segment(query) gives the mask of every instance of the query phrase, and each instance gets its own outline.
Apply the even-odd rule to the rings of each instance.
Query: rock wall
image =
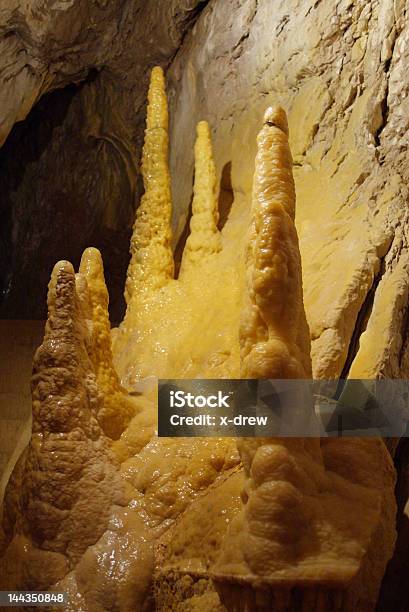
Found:
[[[409,32],[405,18],[408,2],[388,0],[323,1],[311,0],[229,0],[209,3],[176,56],[169,71],[171,131],[171,164],[177,235],[181,232],[191,196],[194,126],[198,120],[207,119],[212,126],[217,167],[220,176],[231,167],[231,181],[235,199],[231,215],[248,206],[253,169],[255,138],[265,107],[279,102],[289,113],[290,142],[294,158],[297,199],[297,221],[303,262],[305,303],[312,336],[315,376],[398,376],[407,371],[406,336],[408,286],[407,209],[409,167],[406,154],[409,123],[406,98],[409,82],[405,70]]]
[[[0,316],[16,318],[44,318],[46,314],[45,301],[49,273],[57,259],[66,258],[78,263],[82,249],[92,244],[101,248],[107,268],[108,284],[111,296],[111,317],[118,322],[123,314],[122,294],[128,258],[130,231],[140,191],[138,183],[140,150],[143,136],[146,92],[149,68],[156,64],[167,65],[179,47],[184,36],[206,3],[201,0],[174,0],[164,3],[127,0],[101,1],[74,0],[64,3],[46,0],[27,3],[20,0],[15,0],[0,12],[0,145],[4,142],[15,123],[27,119],[15,127],[0,155],[1,204],[0,257],[1,293]]]

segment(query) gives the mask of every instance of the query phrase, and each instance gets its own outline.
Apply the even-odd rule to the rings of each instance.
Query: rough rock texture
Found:
[[[6,491],[0,542],[0,587],[18,589],[40,588],[68,592],[70,610],[167,609],[168,602],[151,601],[155,542],[185,514],[187,531],[198,529],[194,501],[214,489],[223,492],[219,501],[228,513],[238,490],[229,488],[229,475],[244,472],[241,502],[227,529],[224,519],[208,545],[218,538],[217,556],[203,575],[203,589],[185,593],[188,602],[198,596],[197,609],[268,610],[277,599],[283,612],[293,608],[288,589],[297,589],[326,610],[335,608],[373,610],[386,564],[394,551],[395,527],[394,474],[389,453],[381,439],[352,443],[346,440],[244,439],[236,446],[235,438],[157,438],[155,430],[155,412],[152,391],[137,385],[152,376],[176,376],[214,372],[231,376],[303,378],[311,375],[310,344],[303,303],[301,261],[295,224],[295,196],[286,114],[280,107],[267,110],[259,137],[254,177],[250,232],[238,242],[237,225],[229,217],[221,233],[216,226],[213,153],[207,125],[200,122],[195,152],[196,172],[191,228],[179,279],[173,279],[170,247],[170,198],[167,153],[167,106],[162,69],[152,70],[143,155],[144,199],[136,218],[127,286],[127,314],[115,337],[115,348],[122,376],[135,393],[127,395],[114,368],[108,314],[108,298],[100,253],[93,248],[85,250],[78,275],[65,260],[56,264],[48,289],[48,317],[44,340],[36,354],[32,381],[33,429],[30,444],[19,460]],[[313,404],[304,399],[297,407],[297,417],[314,420]],[[208,336],[194,357],[193,352],[202,325]],[[175,340],[180,353],[178,362],[171,358]],[[323,602],[321,590],[332,592]],[[205,257],[193,258],[193,252],[203,252]],[[349,509],[361,517],[358,524]],[[231,283],[221,282],[226,274]],[[241,252],[246,243],[246,258]]]
[[[219,175],[231,165],[231,180],[235,198],[231,216],[249,205],[256,135],[261,115],[268,104],[280,103],[288,112],[297,196],[297,222],[303,266],[305,305],[312,338],[314,374],[322,378],[347,374],[361,338],[358,355],[350,376],[398,376],[406,369],[406,321],[409,278],[407,252],[407,184],[409,168],[405,149],[409,124],[406,115],[408,82],[406,70],[409,29],[405,20],[407,2],[390,0],[317,2],[313,0],[231,0],[209,3],[184,42],[168,73],[171,124],[170,143],[176,221],[181,232],[190,197],[194,125],[204,118],[212,126],[216,164]]]
[[[33,413],[32,436],[28,447],[21,457],[6,490],[3,522],[2,555],[0,571],[2,588],[34,587],[47,588],[65,576],[71,567],[75,566],[84,553],[105,531],[112,504],[123,506],[126,500],[123,485],[120,481],[117,461],[110,448],[109,441],[99,426],[97,418],[103,399],[87,353],[92,342],[92,329],[86,325],[87,319],[76,284],[73,268],[68,262],[61,262],[55,266],[49,287],[48,302],[49,315],[44,340],[35,354],[32,383]]]
[[[47,322],[44,340],[35,357],[32,384],[33,410],[33,429],[29,446],[20,459],[6,489],[3,520],[0,530],[0,589],[54,589],[69,593],[69,610],[151,610],[150,589],[153,571],[153,545],[155,540],[183,512],[193,499],[239,461],[234,439],[202,440],[159,439],[155,436],[156,412],[152,395],[130,397],[121,387],[113,369],[105,286],[100,254],[94,249],[88,249],[83,256],[79,272],[76,276],[70,263],[61,261],[56,265],[49,285]]]
[[[17,125],[0,155],[1,222],[0,247],[0,269],[2,300],[0,315],[12,318],[45,318],[46,289],[50,271],[56,260],[68,258],[78,265],[82,250],[92,244],[103,251],[111,297],[111,316],[118,322],[123,314],[123,287],[128,259],[128,246],[138,191],[138,165],[142,141],[148,68],[157,63],[167,64],[178,48],[185,33],[206,3],[201,0],[174,0],[164,3],[127,0],[110,2],[77,0],[61,3],[50,0],[37,0],[33,3],[14,0],[0,10],[0,145],[4,142],[15,122],[23,120],[37,101],[47,92],[57,90],[43,98],[23,125]]]
[[[151,84],[142,162],[145,193],[137,213],[131,245],[132,256],[127,279],[127,310],[123,321],[115,332],[113,346],[115,364],[123,385],[128,389],[137,390],[142,380],[154,376],[165,378],[235,378],[240,376],[239,324],[241,307],[241,295],[244,283],[244,265],[242,265],[243,225],[227,221],[221,233],[216,225],[214,184],[214,165],[208,127],[202,124],[198,129],[195,150],[196,173],[190,225],[192,230],[183,253],[179,276],[175,279],[171,241],[171,206],[168,165],[165,153],[167,149],[167,103],[163,81],[155,69]]]

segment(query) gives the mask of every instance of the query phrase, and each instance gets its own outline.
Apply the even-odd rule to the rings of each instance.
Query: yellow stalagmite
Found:
[[[221,553],[210,574],[215,580],[224,605],[229,609],[262,611],[294,609],[291,587],[301,587],[312,609],[373,610],[381,580],[394,546],[393,466],[382,440],[366,439],[333,440],[321,446],[318,438],[285,438],[240,438],[237,444],[244,470],[243,507],[231,522],[221,546]],[[282,108],[267,110],[259,137],[253,188],[252,223],[246,256],[247,278],[247,302],[244,307],[240,335],[243,378],[307,378],[311,376],[311,364],[302,294],[301,265],[297,235],[294,224],[295,203],[286,117]],[[314,418],[312,396],[306,392],[301,395],[296,419]],[[328,590],[323,604],[323,590]]]
[[[303,303],[301,264],[297,234],[294,223],[295,209],[295,193],[292,172],[292,159],[288,141],[288,127],[285,112],[279,107],[266,110],[263,127],[258,136],[258,146],[253,187],[252,221],[246,249],[246,266],[247,288],[240,329],[241,361],[241,377],[246,378],[300,378],[311,377],[310,341]]]
[[[80,265],[80,274],[86,279],[92,315],[92,343],[90,349],[90,353],[97,379],[98,385],[104,396],[103,406],[98,413],[98,420],[106,434],[113,439],[118,439],[135,413],[135,407],[120,384],[118,376],[113,365],[110,325],[108,310],[109,297],[104,277],[103,264],[100,252],[94,248],[89,248],[84,251]]]
[[[173,277],[173,257],[171,247],[171,188],[168,164],[168,112],[163,69],[155,66],[152,71],[148,97],[147,117],[144,144],[142,156],[142,173],[145,191],[138,209],[131,239],[131,259],[128,270],[125,293],[128,309],[134,296],[142,297],[144,289],[154,289],[162,286]]]
[[[190,233],[185,246],[181,268],[181,276],[187,269],[203,262],[208,256],[221,250],[221,237],[217,227],[218,217],[217,185],[216,172],[213,155],[210,129],[207,121],[200,121],[197,126],[197,137],[195,145],[195,168],[194,191],[192,206],[192,217],[190,223]]]
[[[246,289],[240,329],[241,363],[241,377],[248,378],[296,379],[311,377],[311,365],[309,336],[303,304],[301,262],[295,225],[295,193],[292,172],[292,159],[288,141],[288,126],[285,111],[280,107],[266,109],[263,126],[257,138],[258,145],[253,185],[250,231],[246,248]],[[244,496],[246,500],[251,489],[256,489],[259,482],[253,480],[252,465],[256,456],[260,473],[266,469],[266,481],[274,481],[274,464],[284,462],[304,464],[303,475],[298,477],[298,485],[312,490],[317,464],[322,464],[318,440],[310,438],[304,440],[286,439],[243,438],[237,441],[247,479]],[[293,467],[287,469],[291,481],[272,491],[265,490],[266,496],[264,502],[260,499],[258,504],[278,507],[288,501],[291,505],[291,512],[278,514],[281,532],[287,531],[286,543],[280,542],[280,538],[266,536],[268,552],[274,549],[273,559],[284,566],[290,540],[295,542],[306,521],[302,498],[291,483]],[[245,507],[246,536],[253,548],[249,555],[249,562],[255,572],[264,569],[260,564],[271,561],[260,543],[265,534],[258,528],[254,534],[251,525],[252,503]],[[312,396],[301,397],[300,413],[297,418],[313,419]],[[276,560],[278,550],[281,561]],[[247,548],[247,541],[242,544]]]
[[[82,307],[82,300],[77,293],[77,282],[85,288],[80,279],[76,278],[72,265],[66,261],[60,261],[54,267],[48,289],[48,315],[43,342],[36,352],[33,365],[32,389],[33,427],[30,442],[18,466],[14,477],[7,488],[3,515],[7,548],[0,562],[0,588],[29,589],[35,584],[39,590],[46,590],[63,578],[105,531],[111,505],[123,503],[123,489],[116,460],[110,449],[110,443],[95,420],[101,400],[88,352],[89,334]]]
[[[160,541],[160,555],[156,557],[157,609],[286,611],[296,609],[370,612],[374,609],[377,593],[394,541],[394,469],[382,440],[266,438],[243,439],[237,444],[234,438],[160,438],[155,434],[157,409],[153,378],[311,378],[310,344],[303,303],[300,254],[294,222],[295,198],[286,116],[282,109],[268,110],[259,136],[249,238],[243,262],[244,230],[250,217],[246,201],[238,196],[220,237],[217,231],[216,183],[208,125],[199,123],[196,150],[196,170],[192,225],[181,277],[174,280],[170,228],[171,200],[168,161],[168,122],[163,71],[156,67],[152,73],[142,166],[145,192],[136,217],[126,292],[128,311],[114,347],[119,376],[133,394],[126,397],[112,365],[107,294],[100,255],[94,248],[85,251],[77,277],[69,263],[57,265],[50,287],[49,316],[44,343],[36,356],[33,383],[34,428],[28,452],[16,470],[7,495],[0,579],[4,588],[34,588],[68,592],[73,610],[151,610],[155,545]],[[294,403],[300,419],[314,419],[312,398],[307,394]],[[5,573],[14,581],[3,585]],[[172,595],[176,594],[180,601],[173,606]]]

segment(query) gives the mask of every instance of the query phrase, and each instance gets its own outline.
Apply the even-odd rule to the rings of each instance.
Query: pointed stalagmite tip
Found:
[[[144,193],[138,206],[131,242],[131,259],[128,269],[125,293],[128,308],[134,296],[148,295],[145,291],[160,287],[173,278],[174,261],[171,246],[172,237],[171,224],[172,204],[168,158],[169,141],[168,132],[168,109],[164,74],[161,67],[152,68],[148,97],[146,125],[141,167],[144,187]],[[129,320],[129,308],[125,317]]]
[[[155,66],[151,71],[148,95],[147,120],[146,125],[147,130],[158,129],[168,130],[168,115],[166,93],[165,75],[163,69],[159,66]]]
[[[71,276],[74,280],[75,276],[75,272],[72,265],[69,261],[65,260],[60,260],[55,264],[51,274],[50,280],[48,286],[48,301],[52,300],[53,301],[55,296],[54,296],[57,285],[61,282],[64,277]]]
[[[61,260],[56,263],[53,269],[48,286],[47,302],[48,308],[48,316],[49,318],[55,315],[59,316],[57,305],[56,306],[57,301],[63,302],[67,304],[70,303],[73,307],[75,295],[75,272],[71,263],[65,260]]]
[[[91,302],[93,308],[97,307],[98,304],[106,310],[106,322],[109,327],[108,305],[109,301],[108,291],[105,282],[103,261],[100,251],[93,247],[88,247],[83,253],[80,264],[79,271],[86,279],[89,291],[89,295]]]
[[[156,66],[152,68],[151,75],[151,79],[152,81],[157,80],[162,80],[164,77],[164,72],[161,66]]]
[[[93,247],[88,247],[90,248],[85,249],[82,255],[80,265],[80,272],[92,277],[103,273],[103,263],[101,254],[99,250]]]
[[[180,272],[180,278],[192,266],[202,263],[205,258],[221,250],[221,242],[220,233],[217,226],[218,222],[218,209],[216,171],[213,156],[211,133],[210,127],[207,121],[199,121],[196,127],[197,136],[194,149],[195,163],[194,182],[192,208],[192,217],[190,223],[190,233],[185,246]]]
[[[208,122],[203,120],[203,121],[198,122],[196,127],[197,135],[198,137],[210,135],[210,128]]]
[[[275,126],[281,130],[288,136],[289,133],[287,117],[286,113],[282,107],[278,106],[274,107],[268,107],[264,114],[263,122],[268,125]]]

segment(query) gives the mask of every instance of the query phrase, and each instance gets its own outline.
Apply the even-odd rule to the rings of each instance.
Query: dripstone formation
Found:
[[[381,438],[354,439],[204,438],[158,438],[156,434],[156,398],[153,378],[309,378],[312,374],[310,335],[304,305],[301,259],[296,228],[295,191],[286,114],[281,107],[268,108],[260,122],[250,212],[233,208],[221,232],[218,227],[214,165],[208,124],[199,123],[195,151],[196,169],[190,233],[182,259],[179,277],[175,279],[171,243],[171,198],[168,163],[168,116],[163,71],[157,67],[152,71],[142,165],[145,193],[136,215],[126,290],[127,310],[123,321],[111,336],[101,256],[96,249],[86,249],[77,275],[65,260],[56,264],[49,284],[47,325],[44,340],[35,357],[33,377],[33,429],[30,444],[17,465],[6,491],[1,544],[0,589],[64,590],[69,595],[69,610],[177,610],[262,611],[273,610],[374,611],[386,567],[394,552],[396,537],[395,470],[390,452]],[[299,407],[302,418],[314,418],[312,400]],[[360,363],[358,354],[351,365],[360,376]]]

